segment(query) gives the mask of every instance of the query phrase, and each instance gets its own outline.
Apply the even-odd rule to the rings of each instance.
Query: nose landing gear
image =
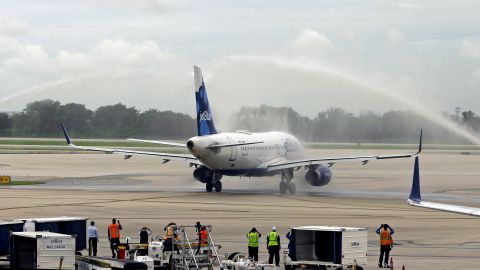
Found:
[[[292,182],[293,176],[293,170],[282,170],[281,175],[281,181],[279,184],[280,194],[287,194],[287,192],[291,194],[292,195],[296,193],[296,187],[295,183]]]
[[[222,177],[222,175],[218,173],[214,172],[213,171],[210,181],[207,181],[206,184],[206,191],[208,192],[212,192],[214,188],[216,192],[221,192],[222,190],[222,182],[220,181]]]

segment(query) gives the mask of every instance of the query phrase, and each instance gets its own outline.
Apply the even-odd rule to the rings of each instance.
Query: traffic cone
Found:
[[[393,259],[391,256],[390,261],[389,269],[393,269],[392,270],[394,269],[393,263]]]
[[[405,270],[405,265],[403,265],[402,268],[402,270]]]

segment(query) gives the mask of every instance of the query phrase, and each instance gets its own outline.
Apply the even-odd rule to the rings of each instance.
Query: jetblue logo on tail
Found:
[[[208,111],[204,111],[200,113],[200,121],[210,121],[212,120],[212,116],[211,115]]]
[[[218,133],[215,127],[213,120],[212,114],[210,108],[208,99],[200,68],[194,66],[195,88],[196,103],[197,121],[197,128],[198,136],[209,135]]]

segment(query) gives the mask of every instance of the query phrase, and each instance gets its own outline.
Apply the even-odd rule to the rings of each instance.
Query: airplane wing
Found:
[[[430,209],[438,210],[468,215],[476,216],[480,216],[480,208],[469,207],[457,205],[446,204],[431,202],[423,201],[421,198],[420,186],[419,165],[419,160],[416,156],[415,163],[414,172],[411,192],[408,200],[407,201],[409,205],[419,207]]]
[[[129,138],[126,140],[131,141],[147,143],[157,144],[171,146],[178,147],[182,147],[186,148],[187,147],[186,144],[182,143],[167,142],[165,141],[152,140],[136,139]]]
[[[421,153],[422,149],[422,130],[420,133],[420,138],[418,150],[416,153],[411,153],[395,155],[376,155],[360,156],[340,157],[324,158],[297,160],[286,160],[272,163],[267,166],[267,171],[271,171],[302,167],[303,166],[309,166],[314,165],[327,164],[332,165],[337,162],[356,161],[361,161],[364,165],[368,163],[368,161],[373,160],[391,159],[400,158],[407,158],[411,157],[416,156]]]
[[[109,154],[117,153],[125,155],[125,159],[129,158],[133,155],[146,155],[155,156],[159,157],[163,159],[164,163],[168,162],[171,160],[185,161],[191,165],[201,165],[203,164],[191,155],[183,154],[162,153],[158,152],[141,151],[124,149],[108,148],[94,147],[82,146],[78,146],[74,144],[71,140],[65,127],[62,122],[61,126],[67,142],[67,144],[71,147],[76,149],[93,151],[102,152]]]

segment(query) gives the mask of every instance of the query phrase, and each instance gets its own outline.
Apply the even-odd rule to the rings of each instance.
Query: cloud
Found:
[[[464,57],[471,60],[480,60],[480,44],[476,44],[473,42],[469,40],[464,40],[461,46],[460,50],[460,54]]]
[[[136,106],[141,109],[155,108],[175,110],[185,112],[188,104],[177,106],[180,98],[190,97],[190,81],[191,67],[181,56],[163,51],[156,43],[150,40],[143,40],[135,42],[129,42],[123,39],[106,39],[90,50],[77,52],[64,50],[50,54],[40,45],[12,43],[10,49],[0,59],[0,80],[4,81],[5,85],[0,91],[1,96],[6,97],[1,100],[3,109],[17,110],[29,102],[40,99],[50,98],[59,100],[63,102],[75,102],[84,103],[93,107],[120,102]],[[170,95],[171,91],[175,91],[177,95]]]
[[[333,42],[325,36],[316,31],[308,29],[303,29],[300,33],[291,43],[291,46],[298,50],[308,50],[323,51],[327,51],[335,49]]]
[[[186,2],[183,0],[96,0],[104,4],[125,8],[139,8],[145,10],[150,10],[164,12],[181,9],[186,6]]]
[[[14,36],[23,35],[29,32],[31,25],[26,22],[18,18],[6,17],[8,18],[0,18],[0,36]]]
[[[400,31],[397,29],[390,29],[387,33],[386,41],[389,46],[396,46],[403,42],[404,38],[404,34]]]

